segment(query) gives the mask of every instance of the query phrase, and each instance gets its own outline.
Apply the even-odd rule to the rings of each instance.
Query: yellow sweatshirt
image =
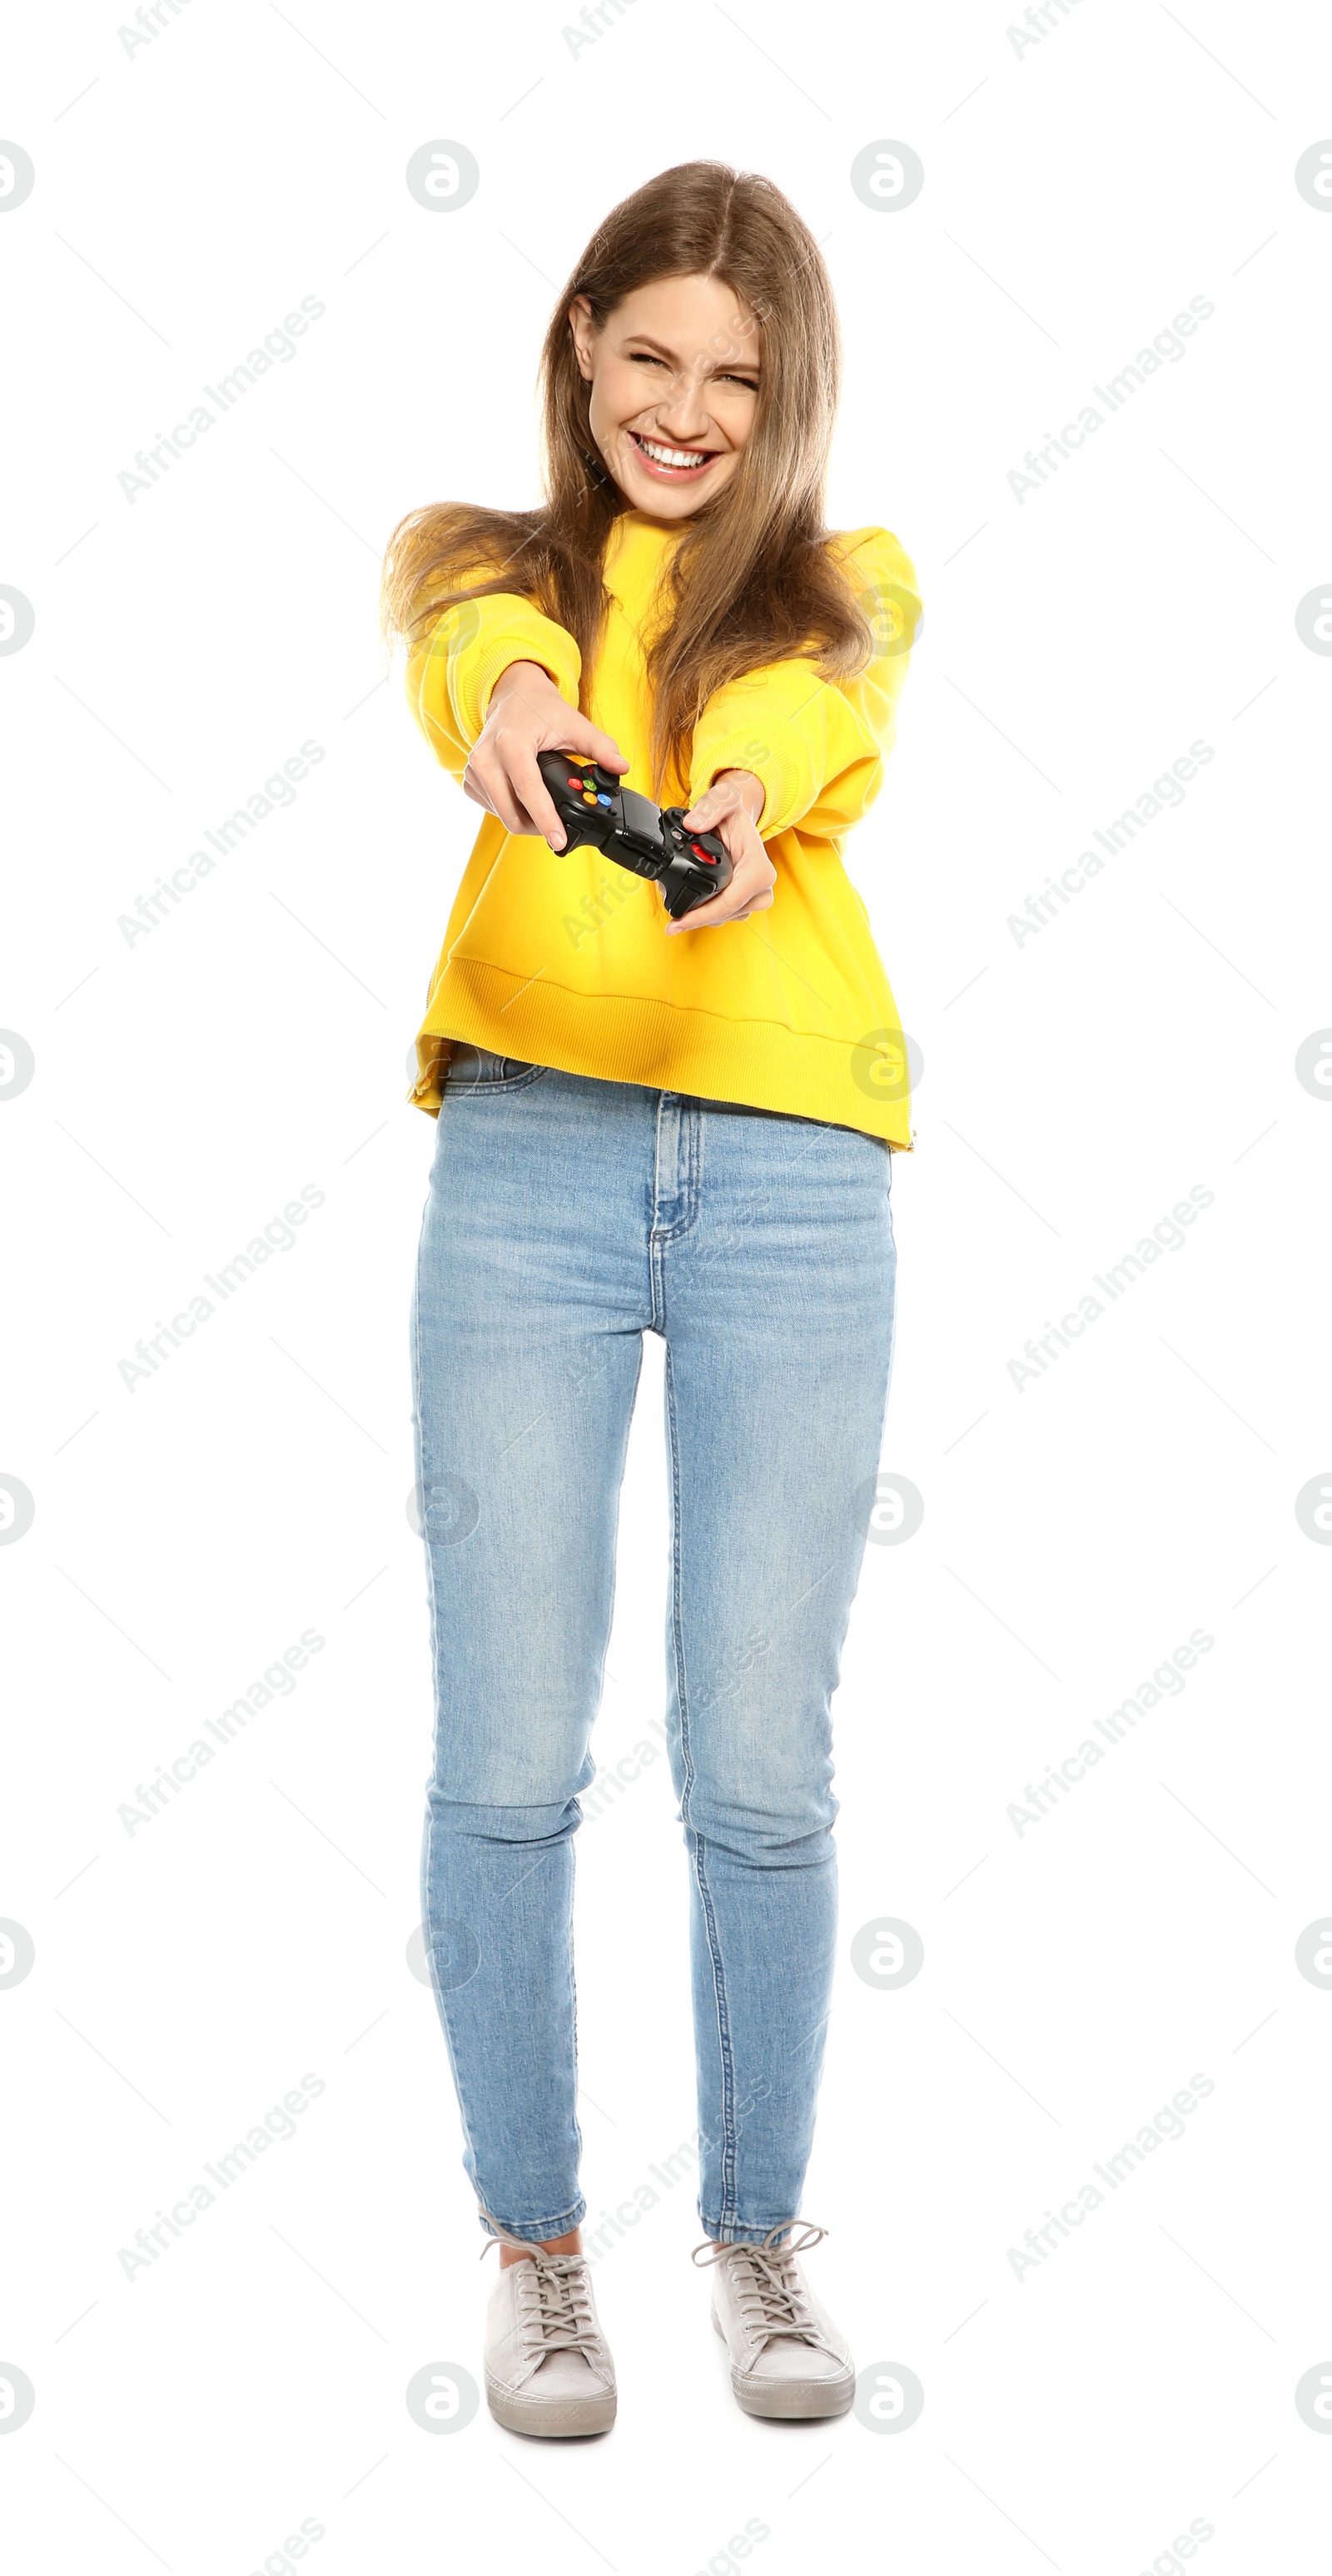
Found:
[[[876,660],[852,682],[825,684],[810,660],[783,659],[716,692],[694,730],[689,773],[667,776],[661,802],[689,807],[725,768],[751,769],[767,791],[759,831],[776,870],[773,906],[742,923],[667,939],[659,890],[587,847],[555,854],[541,838],[512,835],[486,813],[451,911],[416,1048],[420,1074],[408,1098],[432,1115],[442,1106],[438,1075],[452,1039],[561,1070],[840,1123],[910,1150],[909,1102],[901,1025],[863,904],[841,863],[846,833],[877,797],[920,607],[913,565],[891,533],[873,527],[830,538],[876,631]],[[572,708],[577,708],[581,656],[571,636],[521,596],[501,593],[449,610],[409,656],[408,704],[442,765],[460,779],[501,671],[519,658],[543,666]],[[659,575],[678,532],[633,510],[613,523],[602,574],[612,601],[598,650],[589,713],[630,762],[622,783],[650,796],[649,707],[643,655]]]

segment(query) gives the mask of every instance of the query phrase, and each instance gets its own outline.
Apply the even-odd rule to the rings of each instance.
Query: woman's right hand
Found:
[[[630,766],[613,739],[570,706],[542,666],[518,660],[506,667],[491,692],[484,726],[470,754],[461,782],[466,795],[498,817],[513,834],[544,837],[555,851],[563,849],[566,835],[537,764],[537,753],[550,748],[568,752],[621,774]]]

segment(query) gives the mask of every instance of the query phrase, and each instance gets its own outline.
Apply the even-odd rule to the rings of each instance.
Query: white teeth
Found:
[[[641,434],[637,434],[644,451],[655,461],[672,466],[697,468],[710,460],[696,451],[683,451],[657,444]]]

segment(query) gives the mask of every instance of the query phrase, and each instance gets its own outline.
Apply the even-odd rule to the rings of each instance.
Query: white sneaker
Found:
[[[693,2250],[695,2263],[716,2265],[712,2305],[712,2324],[728,2345],[733,2389],[740,2407],[751,2415],[792,2419],[834,2416],[849,2410],[855,2392],[855,2368],[847,2342],[805,2282],[796,2254],[817,2244],[827,2231],[800,2220],[791,2244],[780,2248],[771,2241],[787,2229],[774,2227],[761,2245],[705,2243]]]
[[[497,2421],[512,2431],[551,2438],[586,2435],[608,2430],[616,2418],[617,2394],[613,2363],[599,2324],[584,2255],[554,2256],[511,2235],[490,2218],[495,2234],[490,2241],[522,2246],[527,2257],[501,2269],[488,2303],[484,2348],[484,2371],[488,2405]]]

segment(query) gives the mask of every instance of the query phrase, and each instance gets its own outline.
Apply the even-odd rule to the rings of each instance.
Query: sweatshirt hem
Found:
[[[724,1019],[693,1007],[633,996],[579,994],[480,960],[454,957],[437,987],[416,1041],[419,1076],[406,1098],[429,1115],[438,1115],[443,1097],[440,1077],[454,1043],[461,1042],[563,1072],[812,1119],[872,1135],[895,1151],[913,1151],[909,1096],[881,1101],[857,1077],[854,1059],[865,1054],[857,1041],[767,1022]]]

